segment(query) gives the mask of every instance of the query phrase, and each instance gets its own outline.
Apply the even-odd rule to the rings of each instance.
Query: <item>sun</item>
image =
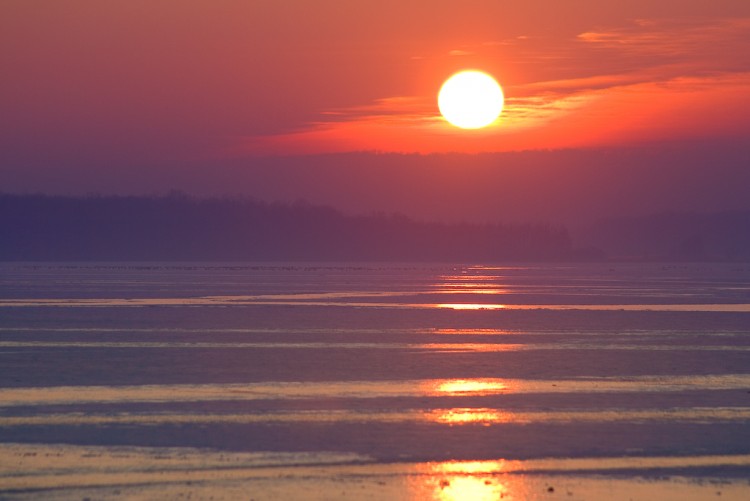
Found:
[[[444,82],[438,94],[438,108],[445,119],[454,126],[465,129],[477,129],[485,127],[493,123],[503,111],[504,97],[502,89],[492,76],[478,70],[466,70],[454,74]]]

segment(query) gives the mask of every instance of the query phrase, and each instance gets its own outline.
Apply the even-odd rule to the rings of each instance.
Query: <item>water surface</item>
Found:
[[[79,264],[0,264],[0,494],[10,498],[136,497],[154,499],[187,495],[230,499],[252,492],[254,497],[441,499],[593,499],[641,496],[664,499],[747,498],[750,473],[750,266],[741,264],[626,264],[510,266],[360,264]]]

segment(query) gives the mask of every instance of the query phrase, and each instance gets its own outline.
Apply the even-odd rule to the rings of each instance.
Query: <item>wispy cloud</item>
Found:
[[[718,70],[729,70],[747,66],[750,49],[750,19],[746,18],[733,19],[707,20],[653,20],[643,19],[634,21],[628,26],[610,29],[588,31],[578,35],[577,40],[592,49],[603,51],[619,57],[635,58],[643,64],[649,66],[681,63],[691,67]]]
[[[451,50],[442,57],[466,57],[476,61],[507,60],[526,70],[517,72],[523,76],[506,86],[506,107],[496,126],[481,131],[459,132],[440,118],[433,95],[386,97],[364,105],[324,111],[319,119],[298,132],[277,136],[257,137],[244,142],[240,150],[247,152],[313,152],[355,150],[375,150],[412,152],[461,151],[469,152],[553,148],[679,137],[712,133],[736,133],[748,124],[750,113],[750,19],[672,21],[641,19],[624,26],[586,31],[563,41],[522,36],[508,40],[481,42]]]
[[[467,56],[472,55],[475,53],[472,51],[470,51],[462,49],[455,49],[450,51],[447,53],[451,56]]]

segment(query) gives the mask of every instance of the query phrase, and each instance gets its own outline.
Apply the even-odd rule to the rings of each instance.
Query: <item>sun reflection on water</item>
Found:
[[[511,389],[506,382],[494,379],[453,379],[451,380],[439,380],[433,383],[434,389],[430,392],[431,396],[472,394],[480,396],[500,393]]]
[[[508,422],[512,422],[516,419],[514,414],[493,409],[483,408],[454,408],[452,409],[442,409],[429,411],[425,413],[425,419],[436,423],[452,425],[457,424],[481,424],[487,426],[500,423]]]
[[[498,294],[506,294],[509,292],[505,289],[492,287],[487,287],[486,285],[478,284],[452,284],[448,285],[440,285],[435,292],[442,294],[483,294],[487,295]]]
[[[472,476],[460,476],[441,480],[436,489],[435,488],[434,499],[446,501],[483,501],[496,500],[505,496],[507,489],[501,484],[493,482],[491,479]]]
[[[501,475],[506,472],[506,461],[450,461],[420,465],[420,475],[413,477],[411,493],[414,500],[420,499],[432,499],[444,501],[485,501],[503,499],[517,500],[524,499],[527,490],[523,477],[510,475]]]
[[[428,331],[428,332],[440,335],[511,335],[525,333],[527,332],[519,330],[484,328],[436,328]]]
[[[509,291],[496,281],[499,277],[494,276],[467,274],[461,274],[457,275],[446,275],[441,277],[438,283],[433,286],[438,294],[469,295],[473,296],[482,295],[486,296],[507,294]],[[463,303],[446,303],[437,305],[438,308],[444,308],[460,310],[503,309],[505,305],[497,304]]]
[[[468,283],[475,282],[485,282],[494,280],[498,278],[498,277],[490,275],[479,275],[460,274],[456,275],[444,275],[440,277],[441,280],[449,282],[464,282]]]
[[[450,380],[440,380],[431,382],[425,389],[425,394],[432,396],[463,396],[467,395],[478,396],[483,396],[503,393],[512,390],[506,381],[494,379],[454,379]],[[448,409],[433,409],[425,412],[422,417],[428,421],[443,424],[453,425],[464,424],[481,424],[487,426],[498,423],[508,422],[512,420],[512,414],[497,409],[481,408],[452,408]]]
[[[442,309],[467,310],[496,310],[505,309],[507,305],[499,304],[491,304],[469,303],[444,303],[442,304],[437,304],[435,308]]]

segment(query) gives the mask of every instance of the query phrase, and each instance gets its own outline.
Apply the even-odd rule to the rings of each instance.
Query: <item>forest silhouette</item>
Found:
[[[268,203],[246,198],[194,198],[178,193],[160,197],[71,197],[32,195],[0,195],[0,260],[259,260],[263,261],[316,260],[458,261],[537,260],[561,259],[570,253],[570,240],[566,229],[543,224],[453,224],[418,222],[401,215],[374,214],[367,216],[347,216],[332,208],[304,203]]]
[[[381,261],[468,262],[548,261],[625,259],[630,260],[735,261],[750,260],[750,211],[726,212],[707,214],[669,213],[629,218],[607,219],[571,233],[563,226],[540,223],[450,223],[417,221],[400,214],[346,215],[334,208],[306,203],[270,203],[242,197],[195,198],[175,191],[167,196],[96,196],[78,197],[0,194],[0,260],[13,261],[305,261]]]

